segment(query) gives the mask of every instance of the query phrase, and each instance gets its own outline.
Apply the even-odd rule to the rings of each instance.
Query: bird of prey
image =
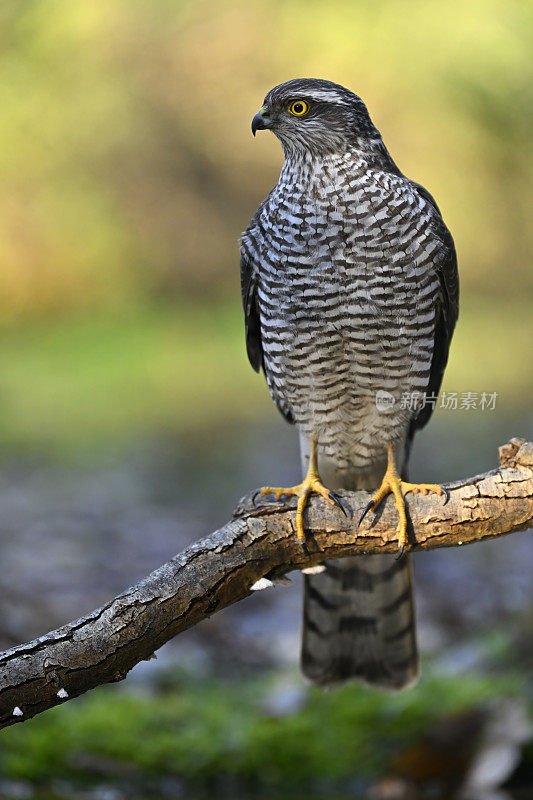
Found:
[[[296,487],[264,487],[262,494],[297,495],[296,530],[299,541],[305,542],[304,510],[310,493],[317,493],[333,504],[338,501],[333,489],[374,491],[368,512],[392,492],[399,515],[398,534],[400,555],[406,543],[407,524],[404,497],[407,492],[444,492],[438,484],[408,484],[405,469],[414,432],[428,422],[439,391],[458,311],[458,277],[454,242],[429,191],[402,174],[391,157],[362,100],[346,88],[322,79],[295,79],[272,88],[252,122],[252,131],[271,130],[281,142],[285,157],[279,180],[256,211],[241,241],[241,283],[248,357],[254,370],[263,369],[272,398],[285,418],[299,429],[304,479]],[[326,561],[323,573],[305,576],[302,671],[316,685],[326,687],[352,680],[394,691],[415,682],[418,670],[412,591],[410,557],[381,554]]]

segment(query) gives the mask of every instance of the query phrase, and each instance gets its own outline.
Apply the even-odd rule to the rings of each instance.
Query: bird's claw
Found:
[[[371,500],[365,507],[361,516],[358,523],[358,526],[360,526],[365,518],[369,511],[373,510],[374,504],[374,500]]]
[[[444,500],[443,505],[447,504],[450,498],[450,494],[448,488],[444,487],[446,486],[441,486],[442,492],[444,496]]]
[[[341,510],[346,517],[348,517],[348,513],[341,498],[337,494],[332,491],[329,491],[328,494],[329,499]]]

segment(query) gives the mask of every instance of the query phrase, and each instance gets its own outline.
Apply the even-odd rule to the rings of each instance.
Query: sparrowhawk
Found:
[[[391,492],[399,514],[398,534],[400,554],[406,543],[407,523],[403,495],[410,491],[443,493],[440,485],[406,483],[407,458],[415,431],[427,423],[440,387],[458,311],[458,273],[453,240],[430,193],[403,175],[391,158],[361,99],[345,87],[321,79],[296,79],[272,88],[252,123],[252,131],[270,129],[282,143],[285,159],[277,184],[259,206],[241,240],[241,280],[248,357],[256,372],[263,368],[272,398],[285,418],[298,427],[305,478],[300,485],[288,488],[265,487],[261,493],[292,494],[298,497],[296,525],[299,541],[305,540],[304,511],[309,493],[319,493],[329,502],[337,502],[334,488],[375,491],[367,510],[373,510]],[[327,686],[351,680],[395,690],[415,681],[418,669],[409,555],[382,554],[327,561],[323,573],[305,576],[304,625],[302,655],[303,673],[316,685]]]

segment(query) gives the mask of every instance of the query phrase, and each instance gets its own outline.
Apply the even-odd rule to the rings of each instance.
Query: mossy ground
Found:
[[[300,708],[278,717],[269,712],[267,699],[276,676],[240,680],[196,679],[187,674],[173,672],[164,690],[138,694],[130,688],[104,687],[3,732],[0,768],[2,776],[10,780],[24,780],[43,788],[62,779],[80,787],[104,781],[154,785],[164,777],[175,776],[186,786],[200,793],[215,788],[223,795],[224,785],[260,796],[262,792],[282,790],[292,796],[303,790],[315,791],[326,784],[332,793],[355,781],[364,784],[382,775],[398,750],[415,741],[434,722],[452,712],[468,709],[497,696],[522,696],[523,685],[519,676],[436,676],[427,669],[416,688],[392,696],[353,686],[327,693],[311,689]]]

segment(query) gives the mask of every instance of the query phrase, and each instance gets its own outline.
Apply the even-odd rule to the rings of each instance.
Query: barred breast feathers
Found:
[[[375,418],[375,393],[380,389],[393,393],[426,390],[432,354],[435,320],[435,299],[440,283],[433,267],[434,255],[441,243],[432,231],[431,217],[435,210],[402,174],[368,162],[357,152],[317,159],[309,156],[285,161],[279,181],[258,210],[243,238],[243,252],[252,260],[257,279],[265,369],[269,389],[277,404],[302,428],[309,432],[314,424],[326,428],[329,449],[349,441],[371,438],[382,421],[371,419],[364,432],[363,406]],[[409,415],[398,413],[381,430],[380,439],[402,437],[409,423]],[[366,453],[371,443],[358,444]]]

